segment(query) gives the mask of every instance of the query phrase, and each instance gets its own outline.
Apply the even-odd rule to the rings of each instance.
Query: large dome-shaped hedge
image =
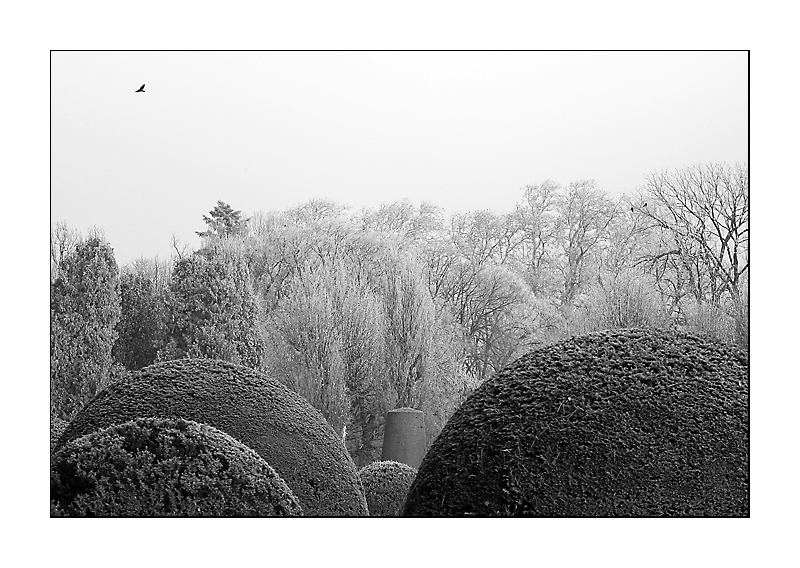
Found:
[[[287,483],[299,500],[306,516],[346,516],[367,514],[366,503],[356,469],[342,442],[320,414],[302,398],[279,383],[251,369],[221,361],[205,359],[184,359],[151,365],[111,385],[99,394],[74,417],[61,439],[62,443],[110,425],[143,416],[182,418],[211,425],[239,440],[260,454]]]
[[[479,387],[450,419],[421,464],[404,506],[406,516],[658,516],[745,516],[749,514],[748,469],[748,361],[744,354],[735,348],[679,333],[647,330],[617,330],[578,337],[528,353]]]
[[[51,516],[300,516],[302,511],[298,501],[286,484],[261,456],[230,436],[210,426],[180,419],[141,418],[93,432],[66,444],[56,452],[51,473]]]
[[[416,475],[417,470],[405,464],[394,461],[378,461],[370,464],[361,469],[359,473],[364,490],[370,516],[375,517],[386,517],[399,516],[409,489]]]

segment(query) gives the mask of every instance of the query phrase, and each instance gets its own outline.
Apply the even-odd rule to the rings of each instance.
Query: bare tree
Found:
[[[440,208],[428,202],[423,202],[416,208],[408,199],[396,202],[384,204],[374,210],[365,209],[361,213],[358,220],[362,230],[378,231],[385,233],[394,233],[400,235],[402,239],[411,242],[430,239],[433,235],[442,229],[443,225]]]
[[[347,211],[347,207],[328,199],[313,199],[286,211],[287,218],[298,224],[306,224],[339,218]]]
[[[708,302],[717,307],[729,306],[730,315],[736,319],[739,336],[745,334],[746,297],[744,293],[749,272],[749,176],[746,164],[708,163],[671,171],[656,172],[647,177],[638,211],[649,223],[648,227],[659,233],[661,246],[655,251],[642,257],[641,261],[658,279],[672,278],[675,294],[688,293],[698,302]]]
[[[605,282],[630,269],[636,267],[638,260],[645,254],[656,246],[657,237],[652,230],[647,229],[648,221],[636,211],[635,206],[626,196],[622,196],[616,204],[617,214],[608,229],[607,237],[604,241],[598,255],[598,269],[597,280],[600,287],[604,286]]]
[[[64,221],[60,221],[51,229],[50,242],[51,276],[51,281],[58,277],[64,260],[68,255],[74,251],[77,245],[81,240],[81,236],[79,232],[71,227]]]
[[[182,260],[190,251],[190,246],[186,243],[181,242],[177,237],[175,233],[172,233],[171,237],[171,241],[172,247],[175,252],[177,256],[178,260]]]
[[[509,351],[509,344],[519,345],[525,334],[519,315],[529,304],[533,297],[526,283],[506,267],[488,264],[482,267],[476,266],[467,259],[459,258],[450,265],[438,293],[443,302],[456,323],[462,328],[465,336],[465,371],[480,382],[508,363],[514,348]],[[535,322],[529,317],[526,322],[528,327]]]
[[[605,192],[598,188],[594,180],[585,180],[570,183],[564,196],[558,203],[558,229],[560,248],[560,263],[559,270],[562,276],[563,286],[559,304],[566,310],[572,307],[577,295],[585,284],[589,274],[589,265],[602,240],[608,237],[611,223],[619,214],[618,206],[607,198]]]
[[[459,253],[466,258],[476,267],[480,267],[490,263],[498,265],[502,265],[509,261],[512,255],[522,243],[523,235],[516,224],[510,221],[509,217],[500,215],[488,210],[481,210],[455,215],[451,218],[450,229],[451,238]]]
[[[522,238],[516,252],[523,272],[533,292],[537,294],[547,294],[548,274],[551,268],[554,247],[557,235],[556,219],[558,202],[561,189],[558,184],[550,180],[537,185],[529,185],[524,188],[523,200],[517,204],[514,212],[509,218]]]

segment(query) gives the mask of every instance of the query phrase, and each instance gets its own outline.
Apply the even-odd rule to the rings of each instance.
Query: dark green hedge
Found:
[[[378,461],[370,464],[361,469],[359,473],[364,490],[370,516],[375,517],[386,517],[399,516],[408,491],[418,471],[405,464],[393,461]]]
[[[450,419],[424,459],[404,506],[404,516],[749,516],[748,359],[738,349],[680,333],[645,330],[618,330],[577,337],[527,354],[478,388]]]
[[[287,483],[299,500],[306,516],[346,516],[367,514],[366,503],[356,469],[340,439],[317,411],[298,395],[277,382],[251,369],[225,362],[206,359],[182,359],[149,366],[110,386],[91,401],[72,421],[63,435],[61,442],[71,440],[104,427],[143,416],[182,418],[214,426],[250,447],[265,459]]]
[[[210,426],[180,419],[142,418],[96,431],[67,443],[56,452],[51,473],[51,516],[299,516],[303,513],[297,499],[283,480],[257,453],[232,437]]]

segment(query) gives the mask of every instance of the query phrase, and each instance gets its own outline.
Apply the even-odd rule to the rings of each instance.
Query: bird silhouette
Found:
[[[647,207],[647,203],[645,201],[643,204],[643,207]]]
[[[142,84],[140,88],[134,92],[138,93],[141,92],[145,92],[145,84]]]

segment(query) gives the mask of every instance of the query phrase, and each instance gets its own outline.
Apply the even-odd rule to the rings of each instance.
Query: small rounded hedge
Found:
[[[452,416],[424,459],[405,502],[404,516],[749,516],[748,359],[739,349],[677,332],[631,329],[588,334],[528,353],[479,387]]]
[[[370,516],[375,517],[388,517],[399,516],[409,489],[416,475],[417,470],[405,464],[394,461],[378,461],[370,464],[361,469],[359,473],[364,490]]]
[[[366,503],[356,469],[341,440],[320,414],[302,398],[278,382],[254,370],[227,362],[207,359],[183,359],[150,365],[112,384],[99,394],[75,416],[60,439],[61,444],[108,426],[144,416],[187,419],[212,426],[228,434],[254,450],[280,475],[297,497],[306,516],[367,516]]]
[[[210,426],[186,420],[142,418],[93,432],[66,444],[56,452],[51,473],[51,516],[123,516],[128,517],[187,516],[301,516],[302,511],[297,499],[286,484],[261,456],[230,436]]]

